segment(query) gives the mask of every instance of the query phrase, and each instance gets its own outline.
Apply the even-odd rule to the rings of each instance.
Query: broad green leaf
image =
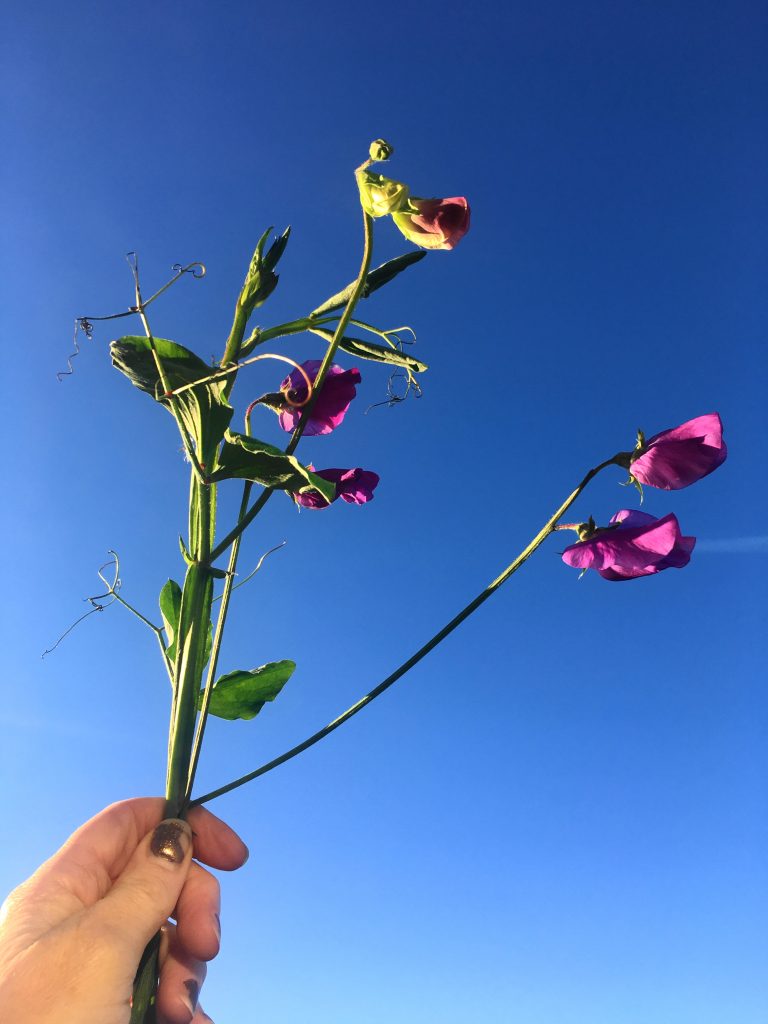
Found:
[[[368,273],[361,297],[366,298],[410,266],[418,262],[426,256],[426,252],[414,250],[386,262]],[[346,305],[354,289],[356,282],[352,282],[344,289],[327,300],[309,315],[313,317],[318,317],[343,307]]]
[[[176,651],[176,641],[178,629],[182,594],[180,584],[169,578],[161,590],[159,597],[159,605],[168,641],[167,654],[170,660],[174,662]]]
[[[244,719],[249,720],[256,716],[267,701],[271,701],[275,699],[296,668],[295,662],[287,660],[267,664],[253,670],[237,670],[220,677],[212,687],[208,712],[218,717],[228,720]],[[198,708],[202,706],[203,690],[198,697]]]
[[[194,440],[200,461],[207,464],[213,461],[216,447],[221,440],[234,412],[227,401],[224,392],[225,381],[207,381],[217,371],[184,347],[166,339],[154,338],[153,342],[171,391],[200,380],[207,382],[176,395],[176,402],[184,427]],[[137,387],[171,410],[170,400],[166,397],[149,340],[141,336],[125,336],[111,343],[110,350],[113,364]]]
[[[413,372],[422,372],[428,369],[427,364],[420,362],[401,350],[376,344],[366,340],[344,336],[339,344],[339,348],[351,355],[365,359],[394,365],[406,368]],[[312,328],[313,333],[324,338],[329,343],[333,337],[333,332],[320,328]]]
[[[295,493],[302,493],[308,490],[318,490],[330,503],[335,497],[335,484],[320,477],[304,466],[293,456],[286,455],[281,449],[245,435],[227,431],[219,459],[219,470],[211,475],[212,482],[229,478],[239,478],[253,481],[265,487],[272,487]]]

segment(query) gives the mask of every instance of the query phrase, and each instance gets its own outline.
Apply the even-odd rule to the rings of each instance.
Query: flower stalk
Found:
[[[529,543],[510,564],[438,632],[378,685],[330,723],[284,753],[236,780],[193,800],[191,806],[201,805],[227,793],[263,775],[308,749],[337,729],[387,690],[432,651],[501,587],[533,554],[550,535],[557,530],[559,521],[588,485],[601,471],[611,465],[619,464],[620,455],[616,455],[589,470],[582,480]]]

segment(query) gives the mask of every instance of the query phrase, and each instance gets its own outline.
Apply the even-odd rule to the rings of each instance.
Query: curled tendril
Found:
[[[119,559],[117,553],[111,550],[108,552],[114,557],[101,565],[97,571],[99,577],[107,589],[105,593],[91,596],[84,599],[92,605],[91,609],[74,621],[61,635],[50,648],[46,649],[42,654],[41,659],[56,650],[66,637],[82,622],[93,614],[103,611],[117,600],[117,594],[121,585],[119,574]],[[105,577],[104,572],[109,566],[114,566],[115,570],[112,583]]]
[[[207,270],[203,263],[196,261],[184,266],[179,263],[172,265],[171,269],[179,276],[188,272],[193,278],[198,279],[205,277]]]
[[[68,357],[66,370],[56,372],[57,379],[61,382],[64,377],[73,374],[72,359],[80,354],[79,331],[83,332],[89,341],[93,341],[93,321],[105,321],[122,318],[140,313],[181,278],[184,274],[189,274],[197,280],[206,276],[206,266],[198,260],[183,266],[177,263],[173,265],[174,277],[169,280],[155,293],[139,305],[132,305],[122,312],[105,316],[84,316],[75,318],[75,324],[73,342],[73,351]],[[138,255],[134,250],[125,255],[135,282],[138,285]]]
[[[366,416],[373,408],[385,406],[390,408],[406,400],[413,389],[415,398],[422,398],[423,392],[421,386],[410,371],[394,370],[387,381],[387,396],[385,400],[370,405],[365,412]],[[397,381],[406,381],[405,387],[402,393],[398,393]]]
[[[75,319],[73,337],[73,350],[67,358],[67,369],[63,371],[57,371],[56,376],[58,381],[62,383],[63,377],[74,374],[74,368],[71,361],[80,354],[79,333],[82,331],[88,341],[93,341],[93,325],[90,319],[85,317],[80,317]]]
[[[274,359],[288,364],[300,372],[303,377],[308,390],[308,396],[300,402],[292,400],[289,396],[290,387],[280,389],[288,404],[296,408],[301,408],[309,402],[313,391],[313,385],[306,372],[301,365],[289,357],[274,353],[263,353],[236,364],[217,370],[209,376],[186,384],[168,393],[163,397],[169,397],[180,394],[195,387],[222,379],[244,367],[262,359]],[[250,411],[258,402],[258,400],[250,405],[246,415],[250,416]]]

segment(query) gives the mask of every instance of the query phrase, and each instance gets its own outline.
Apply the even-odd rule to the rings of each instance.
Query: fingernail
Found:
[[[218,939],[220,943],[221,937],[221,926],[220,917],[218,913],[213,914],[215,928]]]
[[[187,993],[187,997],[182,996],[182,1000],[189,1010],[190,1014],[194,1015],[198,1000],[199,994],[199,983],[194,979],[187,979],[184,983]]]
[[[155,829],[152,836],[150,847],[152,854],[177,864],[182,863],[191,844],[189,826],[183,821],[179,819],[169,819],[160,823]]]

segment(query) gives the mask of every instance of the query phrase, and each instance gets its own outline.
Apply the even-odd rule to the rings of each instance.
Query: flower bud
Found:
[[[409,190],[408,186],[400,182],[388,178],[377,173],[366,170],[361,170],[356,173],[361,203],[366,213],[372,217],[381,217],[407,208],[408,204]]]
[[[255,308],[263,304],[276,287],[278,282],[278,275],[274,273],[274,269],[285,249],[290,233],[290,227],[273,242],[265,255],[264,246],[271,230],[270,227],[260,238],[252,257],[243,287],[238,302],[249,317]]]
[[[385,139],[376,139],[371,144],[369,148],[369,154],[371,161],[376,162],[386,161],[392,156],[394,149]]]

